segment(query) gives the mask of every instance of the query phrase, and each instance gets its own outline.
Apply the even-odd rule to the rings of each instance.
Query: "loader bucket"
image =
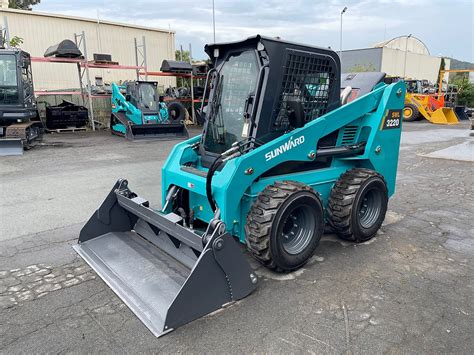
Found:
[[[188,138],[188,133],[186,128],[183,123],[166,123],[162,124],[147,124],[137,125],[137,124],[128,126],[127,129],[126,138],[130,140],[141,139],[149,139],[147,138],[161,139]]]
[[[430,114],[430,116],[429,121],[436,124],[457,124],[459,123],[456,115],[454,111],[450,108],[444,108],[444,107],[436,110]]]
[[[22,139],[18,138],[3,138],[1,139],[0,140],[0,156],[8,156],[23,155],[24,149],[23,143]]]
[[[238,245],[229,234],[225,232],[225,225],[220,220],[212,220],[205,234],[200,235],[184,225],[181,217],[173,213],[162,214],[150,208],[148,202],[128,189],[126,180],[119,180],[100,207],[81,230],[78,243],[73,248],[96,272],[148,328],[156,336],[160,336],[184,324],[216,310],[229,303],[244,298],[256,288],[257,278],[244,257]]]

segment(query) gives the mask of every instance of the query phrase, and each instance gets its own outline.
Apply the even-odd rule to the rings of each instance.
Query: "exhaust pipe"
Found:
[[[257,278],[244,257],[238,245],[227,231],[225,224],[219,219],[212,220],[204,234],[200,235],[185,226],[183,218],[175,213],[162,214],[150,208],[148,201],[129,191],[127,180],[118,180],[103,203],[81,230],[78,242],[73,248],[96,272],[104,281],[125,303],[155,336],[161,336],[185,324],[249,295],[257,286]]]

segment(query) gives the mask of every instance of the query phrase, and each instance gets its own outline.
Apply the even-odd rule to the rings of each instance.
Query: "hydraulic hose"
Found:
[[[206,195],[209,203],[213,212],[217,211],[217,207],[213,198],[212,193],[212,179],[214,174],[222,163],[223,158],[224,157],[220,156],[214,160],[209,168],[206,178]]]

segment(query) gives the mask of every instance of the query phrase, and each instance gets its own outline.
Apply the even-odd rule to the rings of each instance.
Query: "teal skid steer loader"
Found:
[[[178,137],[187,138],[188,134],[184,123],[186,111],[183,105],[178,102],[173,102],[168,105],[164,102],[163,97],[159,97],[157,91],[157,83],[145,81],[131,81],[122,86],[113,83],[111,100],[112,108],[110,127],[112,134],[123,136],[130,140],[141,138],[174,138]]]
[[[302,267],[313,255],[327,223],[343,239],[358,243],[374,237],[384,220],[389,197],[394,193],[405,91],[404,83],[374,84],[373,90],[346,103],[350,89],[341,91],[340,57],[332,50],[257,36],[239,42],[207,45],[205,49],[214,65],[207,78],[210,89],[209,103],[205,111],[206,123],[202,134],[175,145],[162,169],[162,208],[153,208],[147,200],[134,193],[125,178],[118,180],[103,203],[82,229],[75,249],[154,334],[159,336],[248,295],[257,287],[258,279],[236,242],[241,242],[260,263],[277,272],[288,272]]]

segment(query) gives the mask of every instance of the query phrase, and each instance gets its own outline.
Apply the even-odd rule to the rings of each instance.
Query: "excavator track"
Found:
[[[30,122],[14,124],[6,127],[5,136],[6,139],[19,139],[23,142],[23,146],[25,150],[31,149],[33,147],[42,139],[43,131],[41,122],[32,121]]]

